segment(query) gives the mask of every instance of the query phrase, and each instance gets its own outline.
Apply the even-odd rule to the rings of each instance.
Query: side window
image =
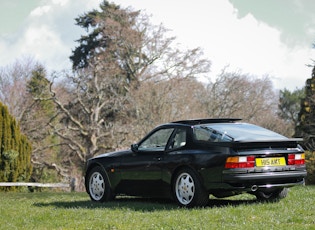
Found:
[[[179,148],[186,145],[186,130],[184,129],[177,129],[175,133],[172,138],[171,142],[169,146],[169,149],[172,149]]]
[[[164,151],[168,141],[174,129],[175,128],[171,128],[169,129],[161,129],[155,132],[151,135],[139,145],[138,150],[143,151]]]

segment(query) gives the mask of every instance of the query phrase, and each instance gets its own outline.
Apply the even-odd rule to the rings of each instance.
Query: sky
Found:
[[[314,64],[315,56],[315,50],[312,45],[315,41],[315,0],[265,0],[261,1],[245,0],[161,0],[157,1],[149,0],[112,0],[113,3],[136,10],[141,10],[145,13],[151,15],[152,24],[162,24],[171,30],[171,34],[177,37],[177,42],[184,48],[202,48],[205,56],[212,62],[210,77],[213,81],[223,68],[248,74],[258,77],[269,76],[276,89],[287,89],[291,90],[304,87],[306,79],[311,77],[312,68],[306,65]],[[75,25],[75,18],[89,11],[98,7],[102,0],[0,0],[0,67],[5,67],[24,57],[31,57],[43,64],[49,70],[54,70],[58,71],[71,68],[69,57],[77,45],[76,40],[86,32]]]

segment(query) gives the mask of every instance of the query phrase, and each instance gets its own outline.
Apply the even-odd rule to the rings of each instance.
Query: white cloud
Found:
[[[41,25],[37,27],[32,27],[25,31],[24,35],[19,41],[22,48],[21,51],[24,54],[33,53],[33,54],[37,60],[41,60],[48,64],[48,63],[52,66],[57,67],[62,57],[67,53],[69,48],[64,44],[56,32],[49,27],[45,25]],[[57,66],[53,63],[58,63]]]
[[[48,13],[50,11],[51,7],[52,6],[46,5],[44,6],[40,6],[34,9],[30,14],[32,16],[41,16]]]
[[[58,5],[63,6],[69,3],[69,0],[52,0],[52,3]]]
[[[75,18],[87,11],[98,7],[101,0],[92,0],[88,1],[84,0],[79,0],[71,1],[71,5],[69,0],[48,0],[44,2],[44,4],[37,7],[33,10],[25,21],[22,28],[15,33],[0,38],[0,47],[1,51],[0,56],[0,60],[1,66],[4,66],[23,56],[32,56],[42,63],[50,70],[60,70],[71,67],[69,56],[71,55],[71,51],[75,46],[75,40],[79,39],[82,32],[75,24],[74,18]]]
[[[131,5],[135,10],[144,9],[147,14],[153,14],[152,21],[155,25],[161,22],[168,28],[172,30],[172,34],[176,35],[182,46],[191,48],[202,47],[206,56],[213,62],[211,75],[212,79],[228,64],[231,70],[240,70],[245,73],[261,76],[266,74],[271,76],[276,87],[281,89],[285,87],[292,89],[304,86],[306,79],[310,77],[311,70],[305,64],[312,64],[311,60],[315,55],[314,50],[310,49],[310,44],[301,44],[291,47],[281,41],[281,31],[257,20],[253,15],[249,14],[242,18],[237,18],[237,12],[228,0],[196,0],[192,1],[184,0],[161,0],[157,1],[131,0],[114,0],[115,3],[126,7]],[[6,65],[22,55],[33,55],[48,68],[55,70],[70,67],[69,56],[76,45],[74,41],[80,37],[84,31],[75,25],[74,18],[92,9],[97,8],[101,0],[48,0],[43,4],[34,9],[24,24],[24,28],[6,37],[0,37],[0,65]],[[307,28],[304,32],[314,34],[313,28]]]

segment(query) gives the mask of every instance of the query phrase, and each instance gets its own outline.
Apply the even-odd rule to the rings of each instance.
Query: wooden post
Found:
[[[76,179],[75,178],[71,178],[70,183],[71,192],[74,192],[76,187]]]

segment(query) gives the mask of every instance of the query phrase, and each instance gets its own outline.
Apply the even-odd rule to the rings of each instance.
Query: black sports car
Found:
[[[269,200],[276,200],[286,197],[289,187],[296,185],[303,184],[306,173],[304,149],[298,144],[301,139],[290,139],[267,129],[247,123],[241,123],[239,119],[201,119],[197,120],[190,120],[178,121],[158,126],[138,143],[132,145],[130,150],[102,154],[88,160],[86,167],[86,190],[92,200],[102,202],[112,199],[117,195],[130,195],[152,197],[173,197],[180,206],[192,207],[206,205],[210,194],[220,198],[236,195],[245,192],[255,195],[258,199]]]

